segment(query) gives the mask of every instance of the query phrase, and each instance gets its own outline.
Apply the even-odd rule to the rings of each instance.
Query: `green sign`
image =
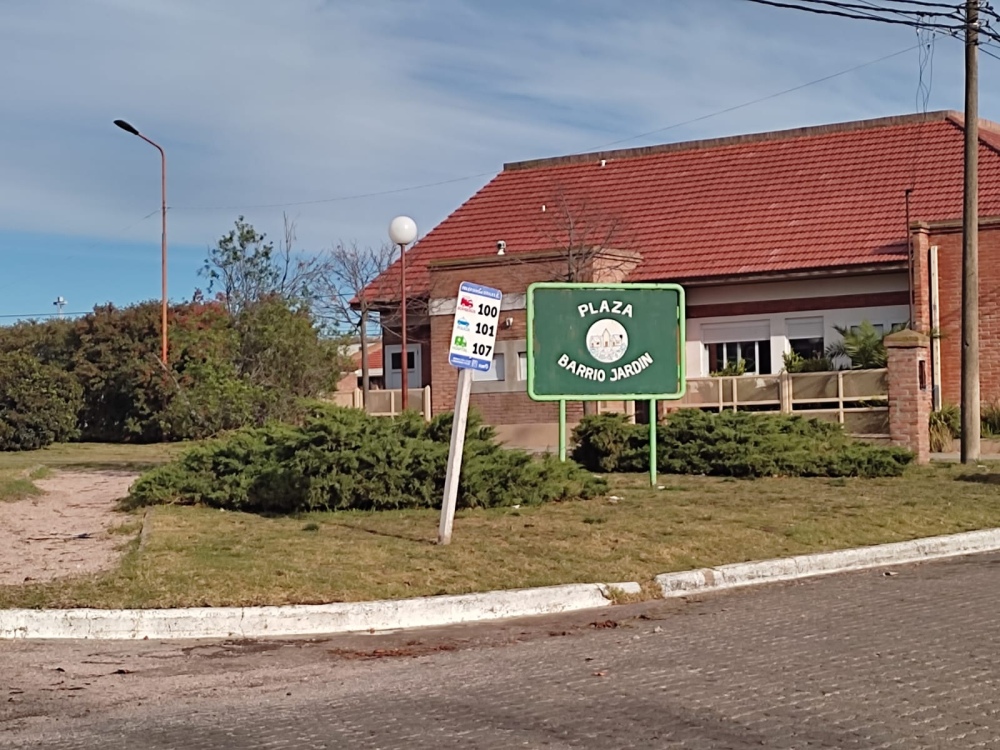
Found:
[[[685,388],[684,346],[685,342],[684,289],[674,284],[534,283],[527,290],[527,340],[528,394],[536,401],[592,400],[668,400],[682,398]]]

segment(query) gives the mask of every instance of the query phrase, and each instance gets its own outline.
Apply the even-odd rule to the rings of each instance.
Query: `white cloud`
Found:
[[[249,220],[276,235],[281,211],[250,206],[355,195],[500,170],[502,162],[578,151],[701,115],[802,83],[916,43],[910,30],[763,9],[734,0],[602,1],[369,0],[365,2],[281,0],[7,0],[0,32],[0,67],[17,73],[5,79],[0,158],[0,231],[59,233],[113,239],[149,238],[150,222],[122,229],[159,205],[158,156],[149,146],[111,126],[111,119],[125,117],[168,150],[172,242],[204,245],[226,230],[241,207]],[[847,76],[721,117],[624,145],[773,129],[913,111],[917,69],[915,52]],[[427,231],[489,178],[480,177],[431,189],[357,200],[291,207],[303,246],[320,247],[339,237],[379,243],[392,214],[410,212]],[[961,44],[942,38],[937,44],[933,107],[961,106]],[[983,115],[1000,106],[989,85],[989,61],[984,61]]]

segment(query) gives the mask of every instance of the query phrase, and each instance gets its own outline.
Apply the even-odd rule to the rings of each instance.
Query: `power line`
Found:
[[[12,319],[19,318],[29,320],[39,318],[46,318],[66,316],[78,316],[90,314],[93,311],[79,311],[77,312],[47,313],[23,314],[4,314],[0,315],[0,319]]]
[[[66,258],[70,258],[79,257],[87,251],[98,247],[112,241],[117,242],[121,240],[98,239],[88,243],[67,253],[59,253],[57,257]],[[155,215],[160,213],[160,209],[158,208],[153,211],[113,232],[109,233],[109,237],[119,235],[140,224]],[[0,286],[0,291],[4,291],[22,282],[11,282]]]
[[[915,45],[793,87],[694,118],[642,133],[599,145],[587,150],[594,151],[689,125],[760,103],[830,80],[901,55],[916,49]],[[482,172],[475,174],[436,182],[374,192],[305,201],[247,205],[213,206],[171,206],[169,210],[193,211],[198,210],[207,211],[220,210],[232,211],[290,207],[338,202],[383,196],[455,183],[492,175],[495,172]]]
[[[611,146],[653,135],[695,123],[785,95],[832,79],[901,55],[918,48],[918,44],[869,61],[806,83],[714,112],[667,126],[662,128],[597,146],[588,150],[595,151]]]
[[[476,174],[430,183],[375,192],[304,201],[266,204],[233,206],[171,206],[170,210],[244,210],[288,207],[328,203],[375,197],[428,188],[464,181],[493,174],[493,172],[485,172]]]
[[[808,6],[774,0],[745,0],[748,2],[778,8],[799,10],[824,15],[835,16],[859,20],[872,20],[888,24],[914,26],[917,20],[906,20],[884,17],[871,14],[834,9],[842,7],[850,8],[853,4],[834,3],[828,0],[812,0],[810,1],[832,6],[828,8]],[[955,30],[955,26],[942,23],[920,20],[920,25],[931,28],[951,31]],[[928,14],[920,14],[912,10],[909,15],[918,16],[937,16],[952,17],[951,14],[940,13]]]

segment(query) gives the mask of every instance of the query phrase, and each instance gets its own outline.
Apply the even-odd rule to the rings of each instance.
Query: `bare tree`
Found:
[[[368,348],[368,333],[372,320],[372,314],[379,311],[377,304],[367,293],[367,287],[390,267],[396,254],[396,248],[388,244],[361,247],[355,242],[348,244],[340,242],[323,254],[318,271],[312,281],[312,295],[317,312],[340,327],[358,331],[360,343],[363,403],[366,408],[369,400],[370,382]]]
[[[604,209],[598,202],[585,195],[571,195],[561,186],[555,186],[553,199],[542,206],[536,224],[539,239],[548,247],[544,252],[531,258],[518,256],[516,252],[511,254],[512,261],[520,266],[525,286],[536,281],[588,282],[609,279],[620,283],[638,263],[641,257],[633,249],[635,241],[625,222],[617,215]],[[597,410],[595,402],[584,401],[584,414],[594,414]]]
[[[635,241],[624,220],[618,215],[603,208],[599,202],[585,195],[571,195],[563,186],[555,186],[553,199],[542,206],[535,224],[541,242],[547,247],[544,253],[549,259],[544,279],[533,277],[526,281],[555,281],[578,282],[593,281],[598,276],[611,276],[622,278],[638,264],[639,256],[633,250]],[[516,252],[511,255],[513,260],[521,262]],[[538,274],[536,268],[528,274]]]

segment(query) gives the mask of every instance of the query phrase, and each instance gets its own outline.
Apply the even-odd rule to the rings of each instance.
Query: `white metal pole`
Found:
[[[932,387],[933,408],[936,412],[942,408],[941,355],[939,285],[938,246],[931,246],[929,256],[930,296],[931,320]]]
[[[444,494],[439,528],[438,543],[444,545],[449,544],[451,540],[463,454],[472,379],[472,369],[459,369],[456,397]]]

